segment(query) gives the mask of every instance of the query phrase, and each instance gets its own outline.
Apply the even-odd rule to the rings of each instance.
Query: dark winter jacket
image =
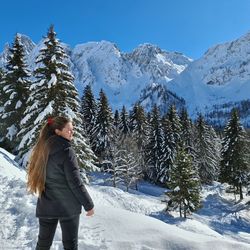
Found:
[[[53,218],[58,218],[67,217],[80,214],[82,211],[82,205],[87,212],[94,207],[92,200],[87,191],[80,177],[79,169],[74,151],[71,146],[70,141],[60,136],[54,135],[50,140],[50,151],[46,168],[46,172],[45,191],[41,194],[41,198],[37,198],[36,217]]]

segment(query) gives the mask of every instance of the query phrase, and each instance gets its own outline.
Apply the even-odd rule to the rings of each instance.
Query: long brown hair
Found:
[[[58,116],[53,118],[49,118],[43,126],[41,130],[37,141],[35,145],[32,150],[31,156],[29,161],[27,175],[28,175],[27,188],[29,192],[33,194],[38,193],[39,197],[40,197],[42,193],[45,189],[46,169],[47,162],[50,149],[50,138],[55,135],[55,129],[62,130],[68,122],[72,121],[66,117]]]

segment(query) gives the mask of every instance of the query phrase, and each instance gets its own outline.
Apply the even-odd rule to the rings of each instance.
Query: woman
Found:
[[[78,238],[79,218],[83,206],[86,212],[86,216],[94,215],[93,202],[81,180],[78,166],[74,150],[72,148],[70,143],[73,138],[73,126],[71,121],[64,117],[56,117],[54,118],[49,118],[47,122],[42,128],[37,142],[33,149],[28,168],[28,179],[27,188],[32,193],[38,193],[38,197],[36,209],[36,215],[39,219],[39,234],[36,249],[41,250],[49,249],[52,244],[57,225],[59,220],[62,231],[62,238],[64,249],[68,249],[73,250],[78,249]]]

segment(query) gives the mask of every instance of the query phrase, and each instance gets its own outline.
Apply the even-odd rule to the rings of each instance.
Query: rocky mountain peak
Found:
[[[235,81],[240,82],[244,81],[249,78],[250,70],[250,33],[247,34],[233,41],[222,44],[217,45],[207,50],[203,57],[197,61],[198,69],[202,77],[202,81],[204,84],[215,85],[224,85],[230,82]]]
[[[156,57],[157,54],[161,54],[163,53],[161,49],[158,47],[154,45],[147,43],[140,45],[130,53],[132,57],[138,58],[138,60],[144,60],[146,58],[152,58]]]

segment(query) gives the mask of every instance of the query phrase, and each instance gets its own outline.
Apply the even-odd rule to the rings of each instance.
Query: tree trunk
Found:
[[[181,216],[182,218],[182,211],[181,206],[182,202],[180,202],[179,207],[180,218]]]
[[[113,181],[113,186],[116,187],[116,178],[114,174]]]
[[[234,186],[234,194],[235,202],[236,204],[236,199],[237,201],[236,196],[236,188],[234,184],[233,188]]]
[[[240,196],[240,200],[244,199],[243,198],[242,185],[242,183],[240,183],[239,186]]]

